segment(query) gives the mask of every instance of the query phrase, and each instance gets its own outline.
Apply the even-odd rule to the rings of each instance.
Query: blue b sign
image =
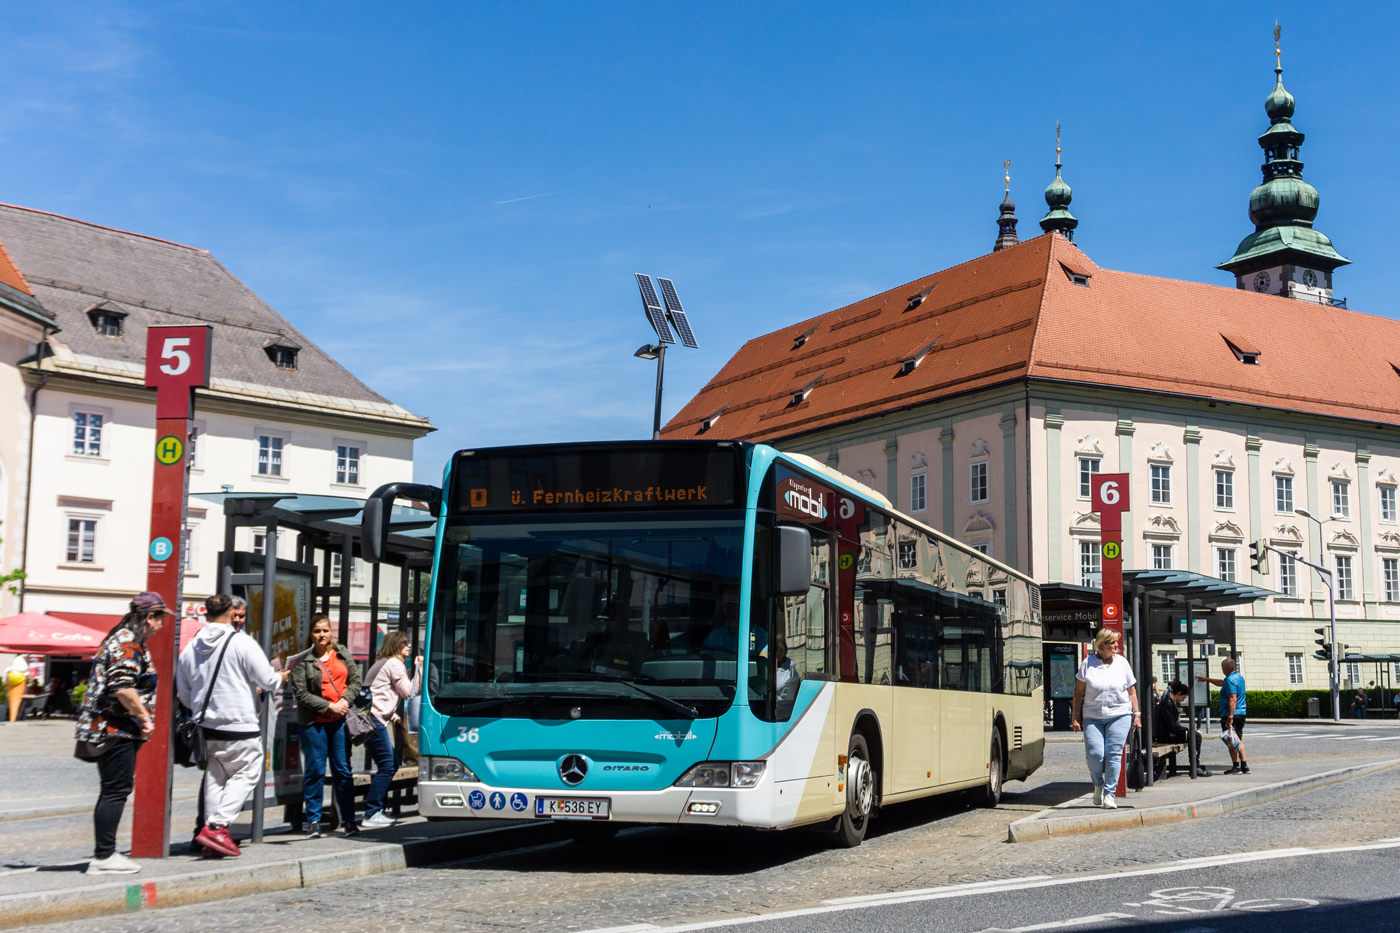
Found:
[[[149,550],[150,556],[153,560],[162,561],[169,559],[172,555],[174,550],[172,543],[168,538],[162,537],[157,537],[151,541]]]

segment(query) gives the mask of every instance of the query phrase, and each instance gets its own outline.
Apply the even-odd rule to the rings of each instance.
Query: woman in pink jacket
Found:
[[[385,635],[376,660],[365,679],[371,694],[371,712],[376,730],[366,739],[366,746],[375,761],[376,768],[365,802],[365,816],[361,824],[362,828],[380,828],[392,826],[397,821],[384,812],[385,799],[395,772],[395,755],[387,726],[397,721],[400,701],[416,694],[418,684],[408,678],[405,662],[412,650],[404,632],[394,631]]]

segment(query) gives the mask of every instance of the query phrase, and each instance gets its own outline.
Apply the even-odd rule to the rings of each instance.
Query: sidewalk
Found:
[[[1255,764],[1249,775],[1225,775],[1218,772],[1212,777],[1191,779],[1183,769],[1176,777],[1166,778],[1140,791],[1129,791],[1127,798],[1117,798],[1118,810],[1104,810],[1092,806],[1092,793],[1084,795],[1008,825],[1008,843],[1030,842],[1061,835],[1095,833],[1218,816],[1239,808],[1259,804],[1400,765],[1400,758],[1366,758],[1346,759],[1328,758],[1315,760],[1289,760]]]

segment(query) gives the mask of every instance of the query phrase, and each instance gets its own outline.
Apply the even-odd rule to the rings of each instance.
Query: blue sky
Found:
[[[994,239],[1002,160],[1009,157],[1022,232],[1038,232],[1059,120],[1080,245],[1102,266],[1229,285],[1216,269],[1248,231],[1247,194],[1258,182],[1264,99],[1271,88],[1273,20],[1283,21],[1285,82],[1297,99],[1307,178],[1323,196],[1317,225],[1355,265],[1338,271],[1335,290],[1356,309],[1393,316],[1397,135],[1392,58],[1399,16],[1394,5],[650,3],[548,4],[15,4],[10,7],[0,61],[0,199],[205,247],[368,384],[441,428],[417,446],[418,478],[435,479],[448,453],[463,446],[646,436],[655,368],[631,355],[649,337],[631,273],[673,277],[703,346],[670,353],[664,414],[669,417],[748,339],[989,251]]]

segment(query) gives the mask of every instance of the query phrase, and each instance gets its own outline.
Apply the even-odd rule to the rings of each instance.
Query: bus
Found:
[[[376,561],[389,531],[383,519],[396,497],[426,499],[438,516],[426,629],[419,748],[418,810],[429,819],[567,820],[582,835],[605,837],[626,824],[703,824],[817,831],[838,846],[857,847],[883,806],[952,791],[972,791],[984,806],[997,806],[1005,780],[1024,780],[1042,764],[1044,735],[1039,591],[1031,578],[893,508],[884,495],[807,457],[748,442],[688,440],[522,446],[458,451],[446,467],[443,488],[395,483],[375,491],[364,509],[363,553]]]

